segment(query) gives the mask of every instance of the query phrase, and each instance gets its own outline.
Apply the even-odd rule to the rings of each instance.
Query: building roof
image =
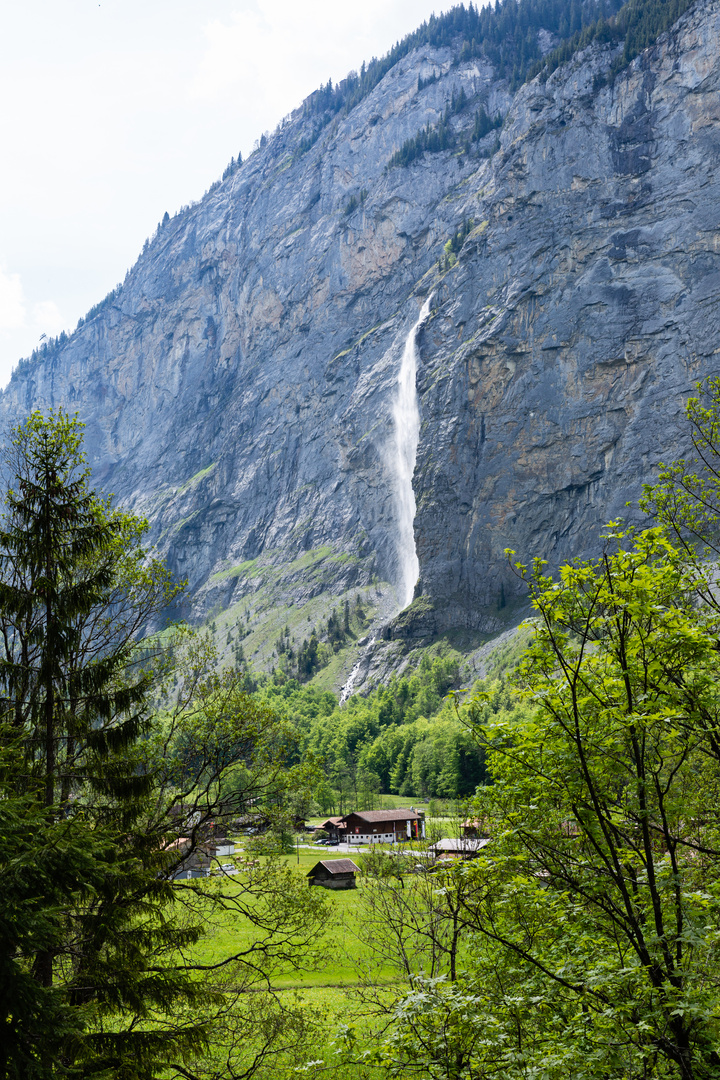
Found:
[[[459,839],[453,838],[444,838],[428,846],[432,850],[442,852],[455,852],[462,853],[479,851],[491,841],[487,838],[475,839],[464,837]]]
[[[314,875],[320,865],[331,874],[336,874],[354,872],[359,872],[360,868],[350,859],[337,859],[333,860],[321,860],[310,870],[306,876],[310,876]]]
[[[322,828],[329,824],[336,827],[339,823],[343,821],[343,817],[329,817],[322,822],[320,826]]]
[[[363,811],[357,811],[347,814],[342,820],[346,822],[349,817],[354,816],[364,821],[371,823],[402,821],[413,820],[420,820],[420,815],[413,810],[401,808],[393,810]]]
[[[186,837],[179,837],[174,840],[169,842],[165,846],[165,850],[170,851],[177,849],[182,849],[191,844],[191,839]]]

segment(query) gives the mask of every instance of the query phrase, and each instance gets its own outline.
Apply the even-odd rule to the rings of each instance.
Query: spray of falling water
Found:
[[[397,393],[392,409],[394,436],[389,455],[389,467],[394,474],[397,530],[397,547],[399,574],[396,589],[401,609],[407,606],[412,600],[419,573],[419,566],[414,537],[414,521],[416,505],[412,482],[416,460],[420,423],[416,386],[418,356],[416,344],[417,333],[429,314],[432,295],[430,295],[423,306],[418,319],[406,339],[398,380]],[[377,637],[375,632],[365,646],[342,690],[339,704],[344,704],[355,691],[356,686],[366,678]]]
[[[412,483],[416,460],[420,423],[416,384],[418,358],[416,341],[418,332],[430,312],[431,294],[424,303],[417,321],[410,331],[406,340],[399,373],[397,394],[392,412],[395,433],[393,461],[396,482],[395,487],[398,566],[399,571],[397,590],[399,602],[403,608],[412,601],[419,574],[419,563],[415,546],[414,527],[416,504]]]

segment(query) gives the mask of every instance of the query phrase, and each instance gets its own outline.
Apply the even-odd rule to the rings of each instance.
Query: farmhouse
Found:
[[[386,810],[355,812],[346,815],[339,824],[339,831],[349,843],[391,843],[404,840],[425,838],[425,816],[411,809],[398,808],[393,810]]]
[[[333,860],[321,860],[308,872],[309,886],[314,885],[332,889],[347,889],[356,887],[355,873],[359,872],[359,868],[351,859],[337,859]]]
[[[191,878],[199,878],[209,876],[212,862],[211,857],[206,852],[201,849],[196,849],[187,856],[177,867],[172,875],[173,880],[183,880]]]
[[[342,817],[330,817],[321,823],[319,827],[327,832],[330,837],[335,840],[339,839],[339,831],[343,821]]]

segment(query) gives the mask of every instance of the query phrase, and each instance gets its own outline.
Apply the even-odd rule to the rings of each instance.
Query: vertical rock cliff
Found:
[[[699,0],[673,28],[613,79],[606,78],[618,47],[597,44],[513,94],[487,58],[462,59],[460,46],[420,46],[400,58],[366,97],[321,125],[307,107],[299,110],[244,164],[158,230],[121,287],[67,340],[20,366],[0,403],[5,425],[37,407],[76,410],[87,425],[87,447],[97,483],[152,521],[152,538],[177,573],[189,581],[189,616],[215,619],[229,644],[237,624],[254,631],[258,662],[271,663],[276,633],[287,623],[298,640],[341,598],[360,601],[386,623],[400,607],[403,585],[393,410],[403,349],[429,295],[430,312],[416,334],[420,426],[413,485],[417,506],[414,528],[420,576],[413,605],[387,632],[397,638],[437,634],[455,628],[491,632],[501,628],[518,585],[505,569],[504,547],[557,560],[597,550],[600,526],[633,499],[661,461],[681,453],[685,436],[681,405],[696,378],[717,369],[720,314],[720,8],[716,0]],[[404,168],[389,163],[409,139],[444,124],[452,130],[452,148],[420,155]],[[479,112],[505,124],[476,138]]]

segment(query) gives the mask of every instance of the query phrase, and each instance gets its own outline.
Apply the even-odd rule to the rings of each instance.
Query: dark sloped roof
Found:
[[[357,817],[364,821],[372,823],[412,820],[419,820],[421,816],[411,809],[398,808],[394,810],[360,811],[353,812],[345,816],[344,821],[351,816]]]
[[[314,875],[320,865],[332,874],[355,872],[359,872],[360,868],[350,859],[336,859],[334,860],[321,860],[310,870],[306,876],[310,876]]]
[[[486,838],[475,839],[467,838],[444,838],[430,845],[430,850],[450,852],[477,852],[491,842]]]

